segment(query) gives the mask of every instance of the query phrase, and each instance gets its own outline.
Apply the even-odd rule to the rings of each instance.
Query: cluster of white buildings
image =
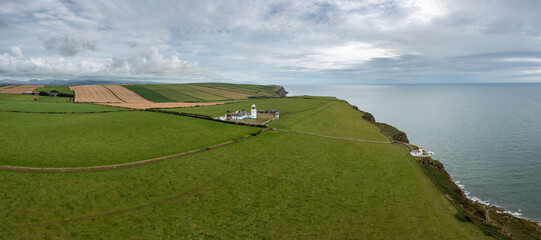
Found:
[[[410,154],[415,157],[432,157],[434,154],[434,152],[430,151],[426,151],[424,150],[420,147],[419,149],[410,151]]]
[[[251,108],[250,112],[242,110],[238,110],[234,112],[225,114],[225,115],[219,117],[220,120],[243,120],[248,118],[249,119],[257,119],[258,112],[254,103],[251,107]],[[259,113],[264,114],[273,114],[275,119],[279,119],[279,114],[278,109],[270,109],[272,110],[263,111],[259,111]]]

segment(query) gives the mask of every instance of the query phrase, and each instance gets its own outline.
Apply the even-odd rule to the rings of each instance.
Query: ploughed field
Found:
[[[0,93],[9,94],[22,94],[26,92],[30,92],[34,91],[34,89],[43,87],[46,85],[12,85],[8,86],[4,86],[0,87]]]
[[[290,131],[269,130],[228,145],[184,156],[131,167],[89,172],[32,172],[0,170],[0,212],[0,237],[8,239],[49,238],[176,239],[197,238],[240,239],[268,238],[275,239],[341,239],[350,238],[375,239],[487,239],[476,225],[455,219],[457,211],[430,181],[402,145],[341,140],[322,136],[385,142],[389,140],[374,126],[361,118],[361,114],[345,102],[332,98],[314,97],[254,99],[229,104],[166,110],[206,115],[216,117],[228,110],[247,109],[254,103],[260,109],[279,108],[281,118],[270,123],[271,127]],[[1,165],[44,167],[79,167],[136,161],[211,146],[257,132],[260,128],[237,125],[158,112],[121,110],[114,112],[59,114],[0,112]],[[64,103],[45,107],[56,112],[75,105],[83,108],[84,104]],[[21,108],[38,110],[43,103],[31,101]]]

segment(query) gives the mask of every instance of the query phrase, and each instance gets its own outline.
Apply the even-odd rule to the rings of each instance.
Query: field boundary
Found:
[[[32,167],[12,166],[8,166],[0,165],[0,170],[5,170],[21,172],[41,172],[45,173],[58,172],[85,172],[100,171],[123,168],[142,165],[151,163],[194,154],[226,146],[260,134],[270,129],[266,128],[260,130],[257,132],[246,135],[239,138],[211,146],[184,152],[162,157],[133,162],[118,164],[99,166],[84,167],[66,168],[44,168]]]

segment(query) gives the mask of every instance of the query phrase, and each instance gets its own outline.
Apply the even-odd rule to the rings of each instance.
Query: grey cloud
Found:
[[[140,45],[136,42],[132,41],[129,41],[125,43],[129,46],[127,47],[133,48],[137,47]]]
[[[48,39],[43,42],[44,47],[49,50],[56,50],[60,54],[64,56],[73,56],[81,52],[86,50],[95,51],[97,46],[97,40],[91,41],[77,40],[73,38],[67,36],[62,37],[55,37]]]
[[[0,28],[7,28],[8,26],[1,18],[0,21]]]

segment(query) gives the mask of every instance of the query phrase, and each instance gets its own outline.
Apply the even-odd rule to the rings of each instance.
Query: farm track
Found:
[[[127,163],[110,165],[98,166],[85,167],[67,168],[43,168],[31,167],[9,166],[4,166],[0,165],[0,170],[5,170],[21,172],[41,172],[45,173],[58,172],[85,172],[100,171],[123,168],[142,165],[151,163],[189,155],[223,147],[240,141],[246,139],[250,137],[255,136],[268,130],[268,127],[253,134],[246,135],[239,138],[215,145],[185,152],[162,157]]]
[[[15,94],[22,94],[26,92],[33,92],[35,89],[45,87],[45,85],[15,85],[13,86],[7,86],[0,88],[0,93]]]

